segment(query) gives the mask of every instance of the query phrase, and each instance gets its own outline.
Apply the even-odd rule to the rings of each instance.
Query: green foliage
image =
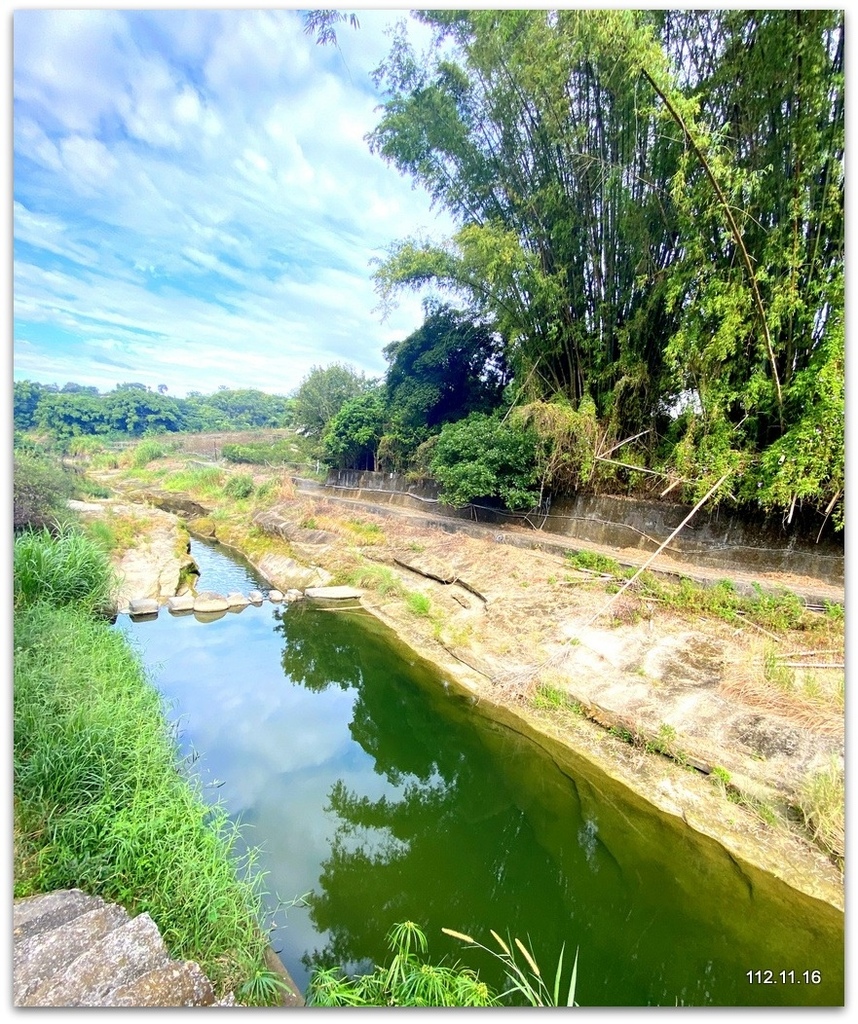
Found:
[[[390,364],[385,378],[390,418],[415,432],[423,428],[435,430],[444,423],[461,419],[473,412],[490,412],[499,405],[508,377],[500,336],[487,323],[448,306],[436,304],[427,304],[427,316],[420,328],[403,340],[386,346],[384,353]]]
[[[313,1007],[366,1006],[438,1006],[447,1007],[488,1006],[499,1005],[499,1000],[479,978],[478,974],[457,964],[431,964],[418,955],[427,952],[428,944],[425,934],[415,923],[406,921],[393,926],[388,936],[388,944],[393,956],[388,966],[376,966],[373,972],[352,978],[345,977],[338,968],[316,969],[311,979],[307,1003]]]
[[[532,953],[518,937],[505,941],[492,929],[491,934],[499,948],[500,952],[477,941],[470,936],[444,927],[443,932],[464,942],[468,947],[483,949],[503,964],[510,987],[500,998],[504,998],[515,993],[531,1006],[574,1006],[577,981],[578,950],[575,955],[571,970],[568,988],[564,993],[561,988],[565,950],[565,945],[561,948],[553,982],[550,989]],[[517,960],[516,949],[523,959],[526,968]]]
[[[231,475],[223,487],[223,492],[225,496],[238,500],[250,497],[254,492],[254,484],[252,475],[246,473]]]
[[[57,460],[36,448],[16,448],[13,454],[13,529],[17,531],[28,528],[40,528],[48,526],[67,516],[67,502],[73,492],[73,481]]]
[[[301,382],[294,399],[294,421],[316,437],[320,437],[329,423],[348,400],[358,397],[373,387],[374,382],[348,365],[334,363],[326,367],[314,366]]]
[[[25,605],[43,601],[56,605],[76,604],[90,613],[105,613],[110,610],[116,581],[114,572],[103,550],[91,540],[70,526],[66,526],[53,533],[47,529],[24,531],[15,538],[13,561],[15,610]]]
[[[263,442],[246,442],[239,444],[224,444],[221,450],[223,458],[231,462],[258,465],[283,465],[301,461],[304,452],[293,440],[284,439],[273,443]]]
[[[462,506],[474,500],[497,497],[511,510],[535,507],[538,501],[536,457],[536,437],[532,430],[504,421],[496,414],[492,416],[476,413],[456,423],[445,425],[434,446],[431,464],[432,472],[442,487],[441,500],[455,506]]]
[[[128,457],[129,465],[135,468],[143,468],[151,461],[162,458],[166,455],[168,450],[166,446],[162,443],[153,439],[149,438],[143,440],[132,448]]]
[[[686,478],[684,500],[697,500],[729,469],[732,483],[716,499],[791,513],[803,504],[843,525],[844,12],[800,10],[539,11],[508,10],[422,11],[415,16],[433,32],[433,47],[419,56],[400,30],[376,78],[388,94],[370,146],[420,185],[461,225],[447,241],[409,238],[393,244],[374,277],[384,305],[401,289],[433,285],[466,297],[503,337],[517,403],[554,416],[541,432],[540,479],[566,489],[591,482],[599,438],[638,438],[643,467],[669,467]],[[573,429],[563,408],[580,411],[590,395],[593,415]],[[412,402],[432,400],[416,372]],[[403,441],[389,444],[391,461],[402,457]]]
[[[376,453],[383,430],[386,414],[383,388],[374,388],[344,402],[327,424],[322,439],[323,457],[326,463],[334,468],[345,469],[375,470],[376,464]]]
[[[264,969],[265,932],[262,926],[261,893],[262,876],[256,873],[257,850],[241,853],[243,838],[222,807],[207,806],[198,783],[181,767],[173,732],[168,730],[158,692],[150,684],[122,635],[73,606],[57,608],[43,602],[16,610],[14,622],[14,789],[17,831],[35,875],[16,879],[16,891],[41,892],[74,887],[124,905],[132,915],[148,911],[157,925],[172,957],[198,962],[220,997],[241,987]],[[257,987],[255,995],[271,1000]]]

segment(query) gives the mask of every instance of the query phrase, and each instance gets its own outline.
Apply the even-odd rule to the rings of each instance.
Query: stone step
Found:
[[[15,1006],[203,1006],[216,1004],[212,985],[196,963],[170,959],[158,929],[148,912],[132,918],[123,908],[73,888],[16,900],[13,906],[13,986]]]

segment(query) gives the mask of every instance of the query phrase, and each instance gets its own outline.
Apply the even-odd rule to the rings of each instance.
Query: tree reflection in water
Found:
[[[551,950],[555,928],[546,921],[545,906],[556,908],[570,900],[568,864],[560,864],[535,840],[526,816],[501,776],[492,767],[493,754],[480,739],[463,698],[450,696],[438,683],[436,669],[391,650],[391,637],[371,628],[374,622],[361,615],[365,629],[355,629],[354,614],[321,612],[294,606],[279,612],[277,628],[285,638],[281,664],[291,681],[318,693],[331,685],[356,690],[350,735],[374,761],[375,772],[386,780],[388,790],[379,798],[353,792],[340,780],[332,786],[326,811],[337,819],[334,837],[311,902],[310,916],[319,932],[328,936],[327,945],[301,957],[305,967],[366,964],[366,956],[386,956],[385,937],[393,923],[411,918],[427,930],[431,953],[459,952],[454,942],[441,934],[443,925],[486,936],[488,927],[538,931],[541,945]],[[488,979],[495,964],[487,955],[484,963],[474,963]],[[517,752],[508,746],[505,756],[513,759]]]

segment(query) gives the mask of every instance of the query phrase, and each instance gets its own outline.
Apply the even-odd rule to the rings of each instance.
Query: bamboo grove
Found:
[[[681,477],[687,501],[698,497],[727,472],[733,501],[791,517],[798,504],[843,524],[844,449],[844,20],[842,10],[451,10],[414,12],[433,32],[429,52],[416,53],[402,24],[375,78],[386,96],[369,146],[453,215],[458,229],[450,239],[400,238],[374,270],[383,307],[405,288],[423,288],[452,297],[499,333],[513,378],[511,404],[531,411],[533,422],[555,422],[545,407],[592,412],[605,451],[624,441],[623,460]]]

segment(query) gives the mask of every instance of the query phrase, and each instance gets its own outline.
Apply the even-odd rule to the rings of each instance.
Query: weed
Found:
[[[314,517],[308,516],[301,520],[299,524],[300,527],[306,529],[314,530],[319,528],[317,521]]]
[[[408,609],[414,614],[420,616],[428,616],[431,609],[431,599],[426,595],[418,591],[407,592],[405,599]]]
[[[401,582],[394,572],[388,567],[373,563],[367,564],[351,571],[347,576],[347,582],[353,586],[374,590],[382,596],[390,595],[405,596],[405,591]]]
[[[710,777],[711,779],[722,788],[727,786],[731,780],[730,772],[720,766],[716,765],[711,768]]]
[[[13,559],[15,607],[43,601],[56,605],[78,604],[94,614],[109,611],[116,582],[114,572],[103,549],[90,539],[67,525],[54,534],[46,529],[39,531],[26,531],[15,538]]]
[[[247,473],[239,473],[231,476],[223,486],[223,492],[225,496],[238,500],[244,499],[250,497],[254,491],[254,486],[252,474]]]
[[[576,568],[607,574],[619,575],[620,571],[620,564],[614,559],[596,552],[583,550],[575,552],[566,552],[565,556],[572,565]]]
[[[221,469],[211,466],[193,466],[172,472],[165,476],[162,486],[167,490],[174,492],[184,492],[209,497],[216,497],[221,494],[225,474]]]
[[[815,841],[824,849],[838,858],[843,858],[845,846],[845,780],[843,766],[838,758],[832,758],[827,768],[809,773],[801,784],[798,801],[800,811]]]
[[[142,468],[155,459],[163,458],[169,451],[165,445],[151,438],[147,438],[128,450],[121,459],[122,463],[133,468]]]

